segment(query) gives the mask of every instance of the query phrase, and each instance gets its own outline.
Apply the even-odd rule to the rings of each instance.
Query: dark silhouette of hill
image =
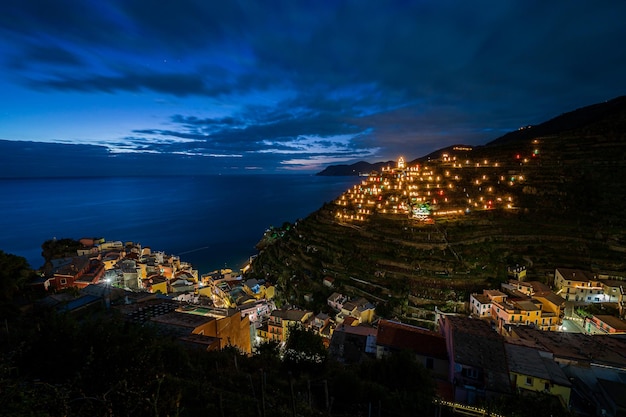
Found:
[[[535,126],[531,126],[508,133],[486,144],[486,146],[498,145],[526,140],[541,136],[553,135],[558,133],[562,134],[568,131],[581,128],[593,124],[611,120],[615,117],[620,117],[626,107],[626,96],[621,96],[608,101],[587,106],[568,112]]]
[[[372,163],[374,164],[362,161],[356,163],[348,165],[347,164],[335,165],[329,166],[322,171],[316,174],[320,176],[355,176],[361,174],[366,174],[375,171],[380,171],[382,167],[395,163],[392,161]]]
[[[508,133],[485,144],[485,147],[497,146],[516,143],[529,140],[533,138],[558,134],[562,135],[569,131],[583,128],[587,126],[606,123],[615,124],[623,123],[623,114],[626,107],[626,96],[621,96],[608,101],[587,106],[565,113],[537,125],[524,127]],[[389,161],[385,162],[370,163],[362,161],[349,165],[331,165],[316,175],[343,176],[349,176],[374,171],[378,171],[383,167],[394,163]],[[450,151],[455,147],[468,147],[468,145],[459,144],[442,148],[424,156],[414,159],[410,164],[420,163],[436,157],[443,152]]]

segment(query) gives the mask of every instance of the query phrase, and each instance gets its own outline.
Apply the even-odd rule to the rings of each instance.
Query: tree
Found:
[[[83,246],[80,242],[70,238],[64,238],[62,239],[53,239],[45,241],[41,246],[42,248],[42,256],[45,260],[44,270],[47,270],[51,268],[51,260],[55,259],[68,257],[77,255],[77,250]]]
[[[20,290],[23,285],[33,273],[33,272],[25,258],[15,255],[6,253],[0,250],[0,299],[5,300],[10,300],[16,292]]]
[[[311,371],[320,367],[325,363],[327,356],[327,352],[322,340],[321,336],[304,328],[300,325],[290,326],[288,338],[285,345],[285,349],[283,361],[291,371]]]

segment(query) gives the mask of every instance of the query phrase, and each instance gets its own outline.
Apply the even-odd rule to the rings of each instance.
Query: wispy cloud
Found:
[[[626,52],[620,42],[626,35],[621,17],[626,13],[626,3],[557,2],[417,1],[383,3],[376,1],[317,2],[259,1],[213,2],[190,0],[159,2],[144,0],[88,2],[34,0],[7,3],[0,18],[0,82],[61,108],[70,124],[74,113],[84,105],[85,98],[106,97],[107,106],[123,105],[130,100],[146,106],[146,117],[134,120],[127,134],[96,141],[111,152],[241,159],[239,167],[318,169],[328,163],[353,161],[358,158],[393,159],[400,153],[416,157],[452,143],[482,143],[521,125],[535,123],[577,107],[625,93]],[[27,99],[13,105],[6,97],[5,114],[32,111]],[[153,112],[155,102],[170,111]],[[86,143],[90,138],[71,138],[77,143]]]

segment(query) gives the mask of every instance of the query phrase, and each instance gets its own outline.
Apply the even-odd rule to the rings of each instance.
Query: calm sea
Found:
[[[250,175],[246,176],[219,176],[134,178],[0,179],[0,250],[25,257],[33,269],[43,265],[40,246],[45,240],[56,238],[104,237],[108,240],[133,241],[167,253],[179,255],[183,261],[191,262],[202,273],[226,266],[236,270],[256,251],[254,247],[269,226],[277,226],[305,217],[359,181],[358,177],[322,177],[307,175]]]

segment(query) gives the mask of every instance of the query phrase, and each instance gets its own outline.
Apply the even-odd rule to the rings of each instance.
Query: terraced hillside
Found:
[[[396,314],[411,312],[411,308],[453,307],[456,302],[466,301],[470,292],[495,286],[507,277],[507,268],[519,265],[527,266],[529,278],[547,281],[557,266],[577,267],[615,276],[626,276],[626,100],[621,98],[563,115],[543,124],[512,133],[481,147],[456,146],[440,150],[426,157],[406,163],[401,160],[373,173],[361,183],[308,217],[287,228],[267,233],[259,243],[260,254],[252,264],[250,275],[276,282],[284,298],[305,306],[304,294],[312,294],[319,307],[331,290],[322,286],[322,278],[330,275],[341,290],[354,295],[365,295]]]

